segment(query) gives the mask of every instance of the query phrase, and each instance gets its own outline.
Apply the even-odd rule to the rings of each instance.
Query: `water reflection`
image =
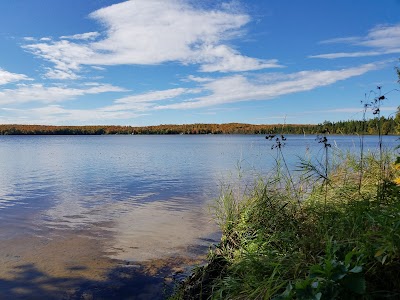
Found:
[[[228,182],[239,174],[246,174],[252,179],[254,174],[264,175],[271,172],[276,154],[262,135],[254,136],[24,136],[0,136],[0,262],[4,267],[0,274],[2,279],[8,271],[24,263],[32,263],[42,272],[64,275],[72,271],[87,276],[99,275],[112,265],[114,260],[144,261],[156,258],[191,254],[199,246],[207,245],[216,238],[211,234],[216,231],[207,208],[209,204],[219,193],[219,181]],[[289,167],[295,169],[298,156],[317,154],[322,150],[313,136],[289,136],[284,151]],[[331,137],[331,143],[343,149],[357,150],[359,137]],[[365,137],[366,148],[377,148],[377,137]],[[385,137],[385,144],[396,145],[396,137]],[[75,269],[77,261],[88,271]],[[94,258],[102,257],[101,263]]]

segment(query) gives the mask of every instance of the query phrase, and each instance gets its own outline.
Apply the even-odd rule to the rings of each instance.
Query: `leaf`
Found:
[[[374,257],[380,257],[385,251],[385,249],[380,249],[375,253]]]
[[[293,287],[291,283],[289,282],[284,292],[280,295],[277,295],[279,296],[273,298],[273,300],[279,300],[290,299],[291,293],[293,289]]]
[[[358,273],[362,272],[362,268],[363,270],[362,266],[356,266],[349,271],[349,272],[354,273]]]
[[[305,290],[307,287],[309,283],[305,280],[301,280],[303,281],[297,281],[295,284],[295,289],[298,290]]]
[[[382,259],[381,264],[382,262],[382,266],[384,264],[388,256],[389,255],[385,255]]]
[[[335,274],[332,276],[332,280],[334,281],[337,281],[342,279],[347,275],[343,273],[337,273],[339,274]]]
[[[345,265],[348,266],[350,265],[352,257],[355,255],[354,251],[351,251],[347,253],[345,257]]]
[[[310,267],[311,278],[312,277],[316,277],[314,276],[318,274],[323,274],[325,273],[323,269],[320,265],[314,265]]]

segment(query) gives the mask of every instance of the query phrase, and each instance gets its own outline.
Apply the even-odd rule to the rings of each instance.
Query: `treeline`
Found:
[[[267,134],[273,132],[282,132],[283,129],[285,133],[313,133],[317,131],[318,126],[314,125],[259,125],[235,123],[227,124],[194,124],[172,125],[163,125],[139,127],[131,126],[58,126],[36,125],[0,125],[0,134],[3,135],[93,135],[116,134],[136,134],[140,135],[147,134]]]
[[[371,119],[366,121],[356,120],[334,122],[330,122],[326,121],[322,124],[318,125],[328,130],[332,134],[349,134],[362,133],[374,135],[379,133],[379,128],[382,135],[399,134],[400,132],[400,114],[397,114],[396,118],[386,118],[384,117]]]
[[[294,134],[317,134],[327,129],[331,134],[353,134],[357,133],[374,134],[378,134],[380,129],[382,134],[387,135],[400,133],[399,121],[400,117],[398,113],[396,118],[388,118],[382,117],[364,121],[354,121],[326,122],[317,125],[309,124],[286,124],[260,125],[236,123],[220,124],[194,124],[172,125],[163,125],[139,127],[131,126],[58,126],[36,125],[0,125],[0,135],[96,135],[119,134],[224,134],[267,134],[271,133]]]

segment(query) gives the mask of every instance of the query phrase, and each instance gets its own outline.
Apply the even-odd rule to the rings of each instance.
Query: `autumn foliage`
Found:
[[[141,127],[131,126],[59,126],[37,125],[0,125],[0,135],[93,135],[116,134],[266,134],[279,132],[286,134],[317,134],[323,130],[327,130],[332,134],[350,134],[359,133],[363,127],[366,134],[378,134],[378,119],[376,118],[365,122],[361,121],[356,121],[326,122],[317,125],[309,124],[285,124],[259,125],[238,123],[218,124],[194,124],[172,125],[162,125]],[[381,117],[380,121],[383,130],[382,134],[396,134],[396,125],[396,119]]]

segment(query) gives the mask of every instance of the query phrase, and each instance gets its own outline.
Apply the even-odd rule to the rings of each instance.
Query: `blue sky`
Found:
[[[361,118],[362,106],[359,102],[379,84],[384,92],[399,88],[394,67],[399,65],[400,51],[400,0],[388,0],[380,4],[376,1],[346,0],[324,1],[254,0],[238,1],[198,0],[134,0],[128,1],[102,0],[13,0],[0,2],[0,123],[30,124],[79,125],[91,124],[140,125],[241,122],[254,124],[291,123],[316,123]],[[393,115],[400,102],[400,92],[389,92],[381,110],[384,116]]]

